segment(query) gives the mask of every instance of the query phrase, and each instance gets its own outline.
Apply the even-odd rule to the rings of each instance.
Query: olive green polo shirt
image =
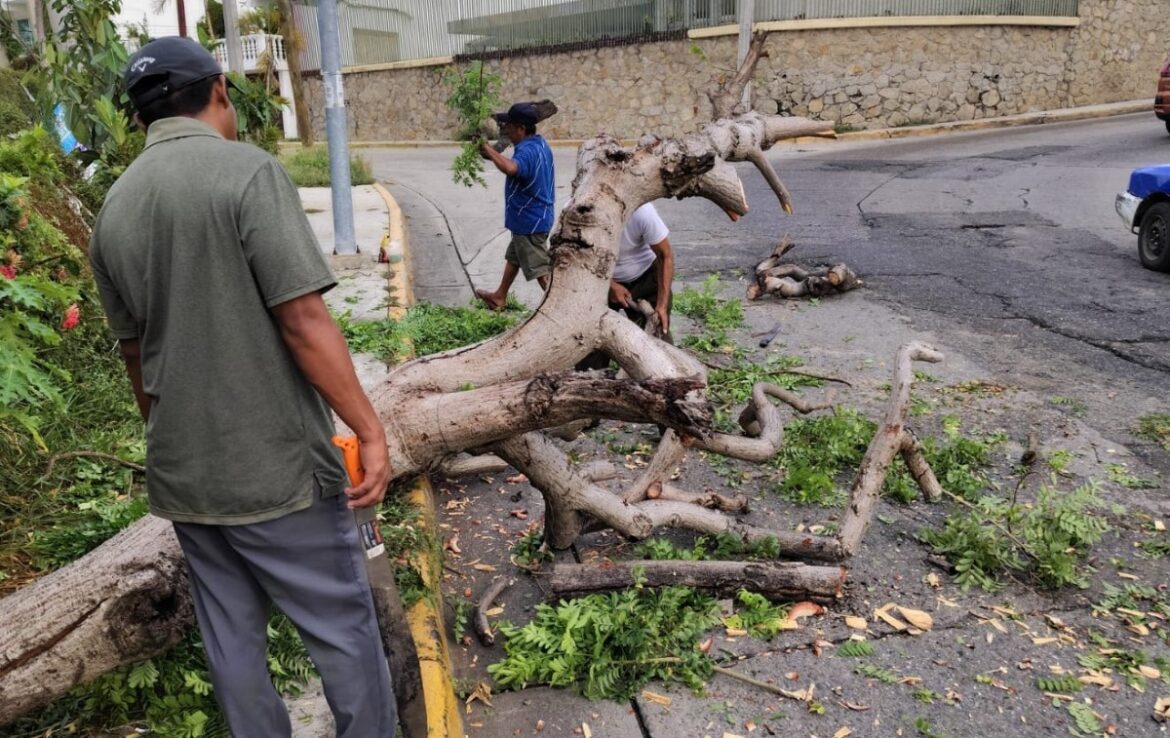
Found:
[[[282,340],[270,308],[300,296],[329,289],[336,283],[306,218],[295,186],[277,160],[252,145],[229,141],[198,120],[182,117],[159,120],[149,128],[145,150],[112,187],[96,222],[89,255],[113,336],[140,341],[143,386],[152,403],[147,427],[147,492],[153,514],[178,522],[233,525],[270,520],[311,505],[315,480],[326,495],[345,488],[344,466],[331,438],[334,430],[330,410],[300,370]]]

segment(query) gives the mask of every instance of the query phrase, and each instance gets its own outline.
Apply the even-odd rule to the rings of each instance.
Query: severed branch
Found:
[[[908,448],[910,456],[907,460],[912,472],[928,498],[937,499],[941,490],[923,455],[917,440],[905,427],[913,379],[912,362],[917,361],[936,363],[943,359],[941,354],[926,344],[914,342],[902,347],[898,352],[894,378],[894,386],[885,416],[866,452],[851,489],[849,503],[842,518],[839,535],[840,557],[845,558],[855,554],[871,521],[889,466],[895,455]]]
[[[786,235],[768,257],[756,266],[756,280],[747,289],[747,300],[755,300],[765,295],[774,295],[785,298],[816,296],[849,291],[865,284],[850,268],[843,264],[811,271],[793,264],[782,262],[782,257],[796,245]]]
[[[714,591],[722,596],[731,596],[740,589],[745,588],[777,600],[811,600],[819,602],[833,602],[841,596],[847,570],[839,566],[813,566],[797,562],[689,561],[648,561],[605,562],[600,565],[555,565],[551,575],[551,589],[556,596],[577,596],[635,586],[636,579],[649,587],[661,587],[679,585]]]
[[[484,593],[477,604],[473,625],[475,631],[481,643],[485,646],[493,646],[495,635],[488,621],[487,611],[491,609],[494,602],[504,590],[513,584],[515,580],[500,578],[494,582]]]
[[[753,34],[748,51],[734,76],[714,91],[708,91],[708,97],[712,106],[712,119],[716,120],[729,117],[744,112],[742,102],[744,90],[754,75],[756,67],[761,59],[768,56],[764,48],[767,38],[767,32],[757,32]]]

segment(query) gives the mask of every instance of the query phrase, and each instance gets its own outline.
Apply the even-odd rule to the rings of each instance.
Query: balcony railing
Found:
[[[247,73],[259,71],[267,64],[271,64],[278,71],[287,70],[287,60],[284,40],[282,36],[270,34],[259,33],[241,36],[243,70],[236,70]],[[226,42],[221,40],[213,50],[213,55],[223,68],[227,69],[228,65]]]

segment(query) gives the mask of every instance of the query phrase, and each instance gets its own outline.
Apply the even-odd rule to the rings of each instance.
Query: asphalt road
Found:
[[[733,277],[751,269],[786,232],[798,243],[790,258],[806,265],[845,262],[867,279],[866,299],[880,301],[979,358],[1000,376],[1031,389],[1079,398],[1108,430],[1122,433],[1136,415],[1156,410],[1170,378],[1170,275],[1143,270],[1137,258],[1136,236],[1127,232],[1112,208],[1117,191],[1124,190],[1133,167],[1170,161],[1170,135],[1152,113],[1090,121],[901,140],[777,147],[770,156],[795,199],[796,214],[784,216],[761,177],[748,165],[740,170],[754,211],[734,225],[708,203],[666,201],[659,208],[670,225],[681,278],[698,278],[714,270]]]

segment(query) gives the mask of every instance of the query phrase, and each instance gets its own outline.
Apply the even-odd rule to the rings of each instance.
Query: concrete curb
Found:
[[[455,695],[453,671],[442,612],[441,563],[430,549],[417,554],[414,564],[421,574],[429,594],[407,609],[406,616],[418,656],[428,727],[428,738],[464,738],[458,699]],[[390,318],[399,319],[415,301],[410,276],[409,240],[402,211],[396,200],[381,183],[375,183],[375,188],[383,198],[389,215],[388,240],[389,251],[399,245],[402,255],[401,261],[390,266],[389,287],[394,303],[387,309]],[[435,516],[434,492],[428,477],[421,474],[412,484],[409,500],[420,513],[420,526],[429,536],[439,537]]]
[[[391,263],[389,279],[389,290],[392,300],[388,310],[389,317],[396,320],[401,318],[409,307],[415,303],[410,272],[409,246],[403,213],[398,203],[381,182],[374,182],[374,188],[382,198],[387,208],[389,216],[389,225],[384,246],[389,253],[401,253],[402,257],[398,263]]]

